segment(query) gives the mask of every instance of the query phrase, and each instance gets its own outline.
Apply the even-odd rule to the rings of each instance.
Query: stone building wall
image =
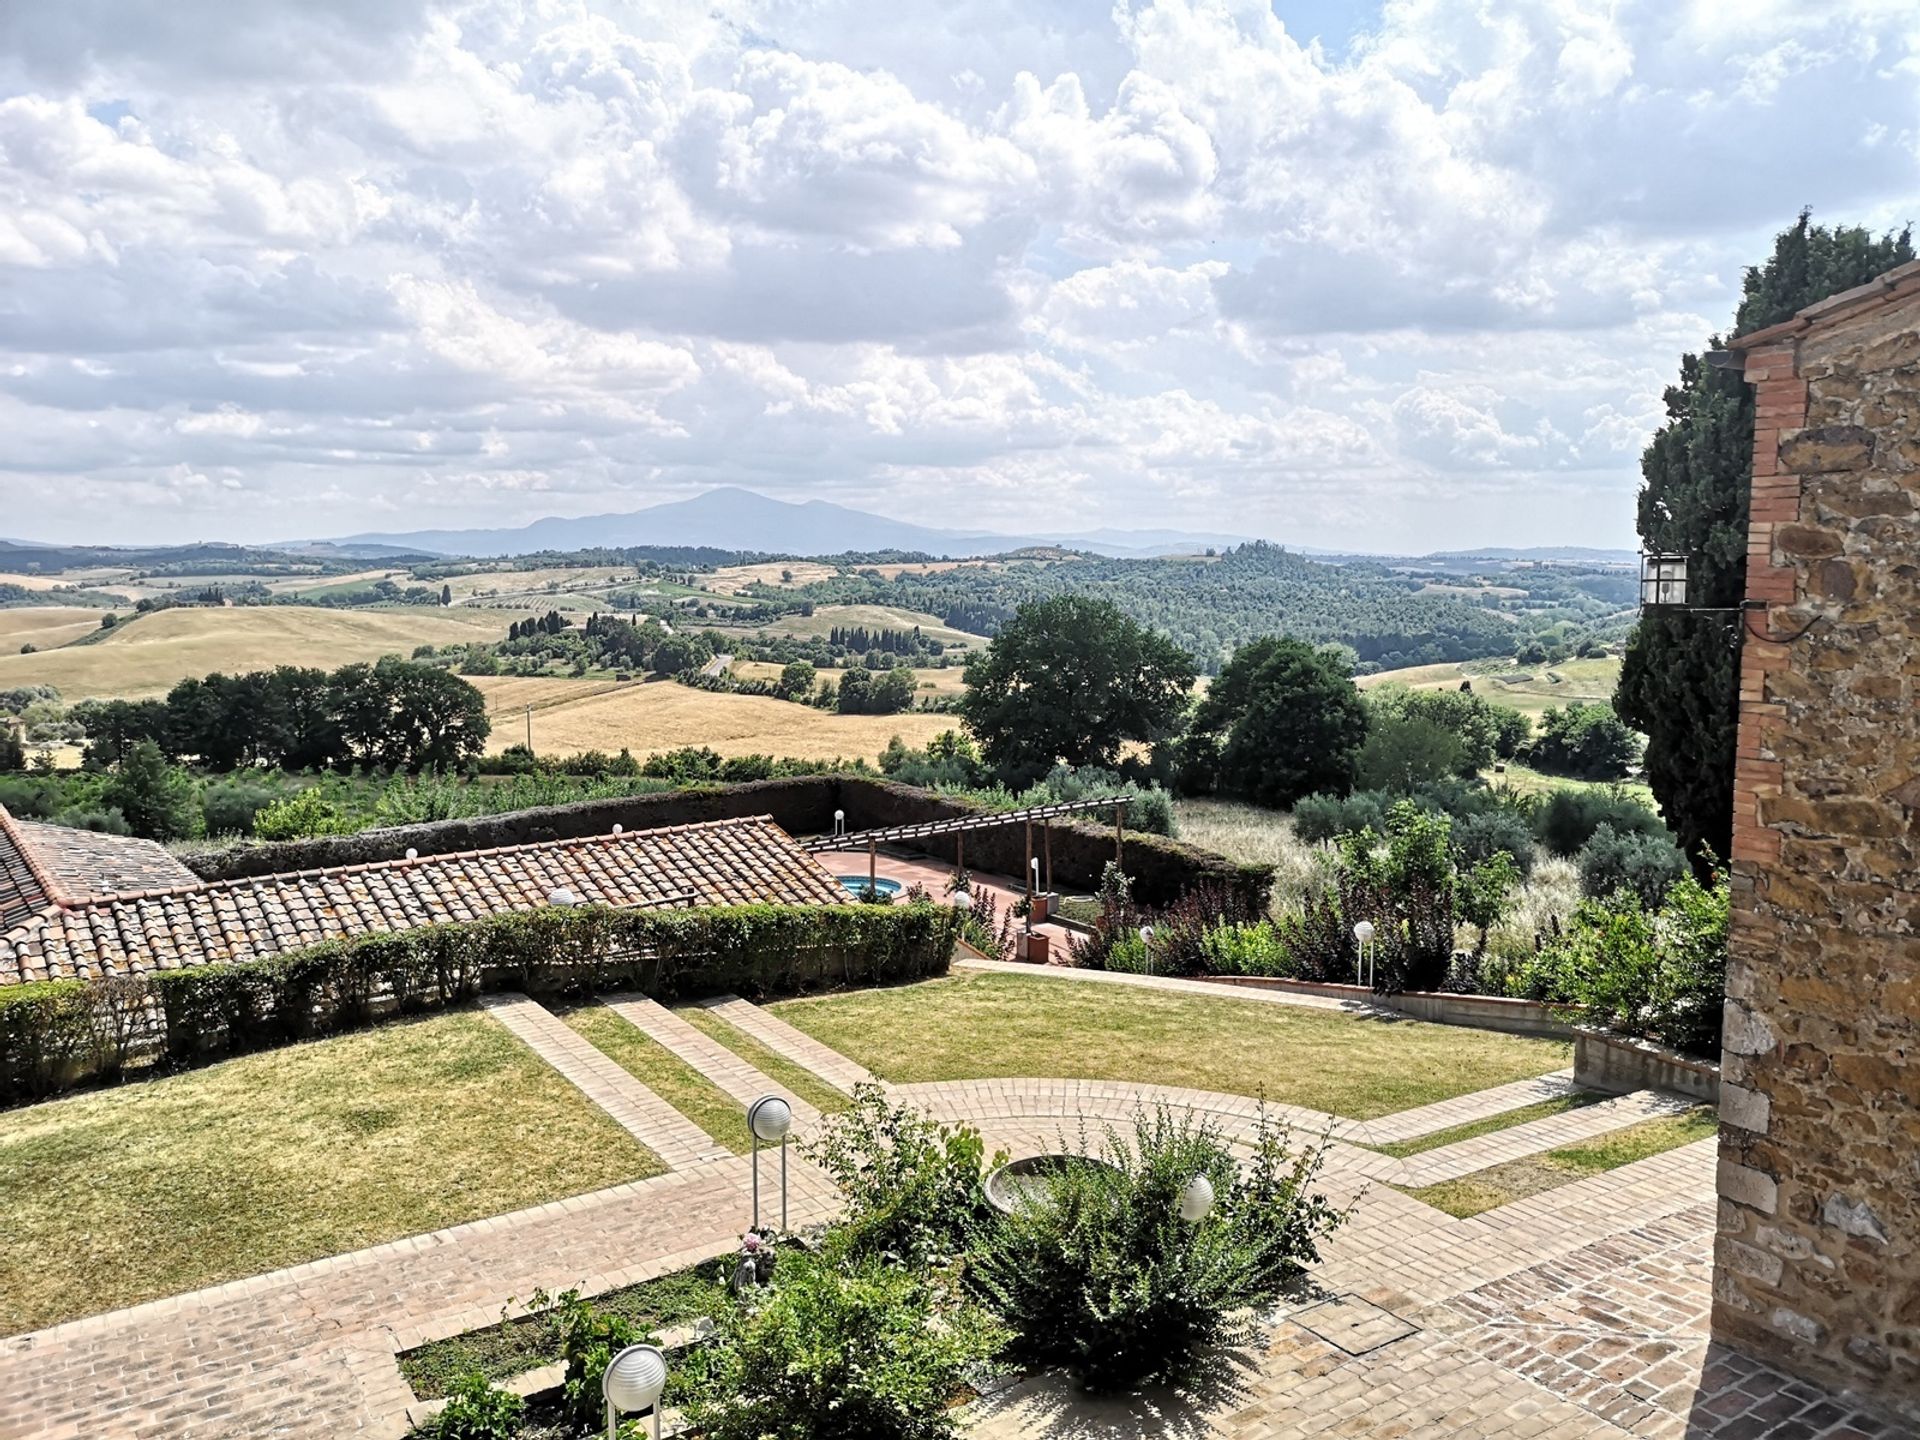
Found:
[[[1750,629],[1743,653],[1734,846],[1734,901],[1723,1070],[1714,1325],[1716,1337],[1789,1370],[1920,1418],[1920,886],[1920,332],[1920,265],[1911,265],[1738,343],[1757,402],[1749,571]]]

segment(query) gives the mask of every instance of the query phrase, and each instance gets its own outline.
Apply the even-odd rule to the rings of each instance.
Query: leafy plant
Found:
[[[1615,831],[1611,825],[1602,823],[1579,853],[1578,860],[1583,894],[1591,898],[1602,898],[1622,890],[1630,891],[1645,907],[1659,908],[1671,887],[1691,870],[1682,851],[1667,836]]]
[[[1273,1303],[1318,1255],[1318,1245],[1344,1218],[1309,1188],[1324,1158],[1320,1147],[1289,1151],[1287,1132],[1261,1114],[1252,1157],[1242,1167],[1214,1124],[1163,1108],[1138,1115],[1130,1138],[1108,1129],[1097,1152],[1102,1164],[1070,1164],[1051,1174],[1039,1199],[996,1222],[976,1253],[968,1280],[1013,1333],[1008,1356],[1024,1366],[1064,1366],[1092,1390],[1196,1379],[1210,1352],[1252,1341],[1254,1308]],[[1206,1177],[1217,1198],[1211,1211],[1196,1223],[1179,1217],[1182,1192],[1197,1177]]]
[[[948,1264],[964,1250],[968,1238],[988,1210],[982,1185],[987,1153],[980,1133],[971,1127],[938,1125],[910,1106],[891,1102],[879,1085],[857,1085],[851,1107],[826,1121],[816,1137],[802,1144],[802,1153],[832,1179],[844,1199],[845,1217],[838,1242],[849,1255],[878,1256],[914,1267]]]
[[[443,1409],[427,1424],[414,1432],[425,1440],[514,1440],[518,1436],[526,1402],[518,1395],[495,1387],[481,1374],[469,1373],[456,1386]]]
[[[944,1278],[863,1255],[838,1262],[822,1260],[790,1267],[760,1306],[739,1306],[723,1318],[718,1334],[693,1361],[699,1370],[686,1409],[689,1421],[708,1440],[937,1440],[960,1433],[953,1404],[969,1377],[1001,1348],[1005,1337],[999,1326]]]

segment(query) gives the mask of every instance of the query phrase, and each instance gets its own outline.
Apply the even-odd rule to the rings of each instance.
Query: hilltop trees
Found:
[[[1169,640],[1138,625],[1110,603],[1068,595],[1022,605],[985,650],[969,660],[965,672],[967,689],[958,709],[987,763],[1012,784],[1028,785],[1060,763],[1114,768],[1124,743],[1159,741],[1177,724],[1196,674],[1192,660]]]
[[[1178,748],[1177,775],[1182,788],[1203,792],[1213,790],[1269,806],[1285,808],[1304,795],[1320,792],[1345,793],[1352,787],[1357,756],[1367,735],[1368,713],[1344,659],[1290,637],[1266,637],[1239,648],[1230,659],[1195,712],[1190,732]]]
[[[1648,552],[1683,553],[1691,558],[1692,604],[1705,607],[1735,607],[1744,599],[1754,400],[1740,372],[1714,368],[1692,353],[1682,357],[1679,382],[1665,393],[1667,420],[1643,453],[1638,531]],[[1648,736],[1644,771],[1666,818],[1690,852],[1730,850],[1736,719],[1733,675],[1737,659],[1721,624],[1708,617],[1681,614],[1646,616],[1629,644],[1614,703],[1623,718]],[[1909,230],[1876,238],[1863,228],[1814,226],[1806,214],[1777,238],[1767,263],[1747,271],[1735,333],[1752,331],[1786,319],[1805,306],[1915,258]]]

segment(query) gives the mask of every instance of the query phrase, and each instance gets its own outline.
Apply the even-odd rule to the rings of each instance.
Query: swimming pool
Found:
[[[884,877],[878,877],[870,881],[868,876],[863,875],[839,875],[835,877],[844,889],[857,898],[865,896],[870,886],[881,894],[890,898],[899,894],[903,888],[902,882]]]

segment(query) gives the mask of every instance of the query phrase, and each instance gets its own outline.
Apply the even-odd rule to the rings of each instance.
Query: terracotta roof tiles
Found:
[[[264,958],[332,938],[394,931],[543,907],[562,886],[588,902],[628,908],[681,904],[844,903],[848,897],[831,875],[766,816],[205,884],[166,885],[80,900],[36,900],[30,881],[0,868],[0,886],[16,885],[15,908],[34,906],[0,935],[0,984],[42,979],[87,978]]]

